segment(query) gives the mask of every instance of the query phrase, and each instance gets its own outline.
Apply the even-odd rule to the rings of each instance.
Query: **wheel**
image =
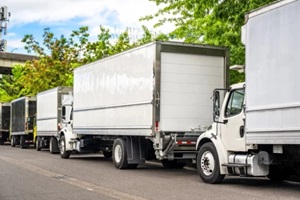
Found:
[[[27,147],[25,143],[25,139],[26,139],[24,135],[21,135],[20,138],[20,147],[23,149]]]
[[[269,170],[269,174],[266,176],[273,182],[278,183],[283,181],[287,179],[288,175],[288,173],[284,168],[280,168],[280,167],[274,165],[270,165]]]
[[[113,149],[113,162],[115,167],[119,169],[128,169],[129,166],[127,160],[127,156],[126,143],[125,139],[121,138],[117,138],[114,142]]]
[[[112,152],[110,151],[111,152],[107,151],[104,151],[102,152],[104,157],[107,158],[111,158],[112,156]]]
[[[40,151],[41,149],[40,145],[41,147],[40,142],[40,137],[37,137],[35,141],[35,147],[37,151]]]
[[[4,145],[4,139],[2,138],[0,138],[0,145]]]
[[[62,136],[60,139],[60,152],[61,158],[67,159],[69,158],[71,153],[70,151],[66,151],[66,147],[65,136]]]
[[[11,136],[11,147],[15,147],[15,140],[14,136]]]
[[[164,168],[171,169],[180,169],[182,168],[187,164],[183,162],[184,163],[181,163],[176,160],[163,160],[161,161],[164,167]]]
[[[51,154],[58,153],[59,151],[58,142],[56,138],[55,137],[51,137],[49,146],[49,150]]]
[[[197,163],[196,161],[197,166],[197,170],[200,177],[205,183],[210,183],[212,184],[219,183],[224,179],[224,175],[221,175],[220,172],[219,160],[216,149],[215,148],[213,144],[209,142],[210,143],[206,143],[201,146],[197,156]]]

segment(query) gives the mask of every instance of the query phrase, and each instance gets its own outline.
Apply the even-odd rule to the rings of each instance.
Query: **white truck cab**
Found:
[[[248,13],[245,18],[246,22],[242,29],[242,41],[245,46],[246,52],[245,74],[246,78],[245,83],[237,84],[226,90],[215,90],[213,97],[213,114],[214,122],[206,132],[199,136],[197,143],[197,169],[203,181],[209,183],[216,183],[221,182],[225,175],[258,176],[268,176],[273,182],[288,179],[290,175],[300,175],[300,122],[299,117],[300,113],[299,72],[300,56],[300,28],[299,24],[300,16],[300,0],[279,1]],[[222,99],[225,100],[220,108]],[[221,94],[225,91],[226,95]]]
[[[223,180],[225,174],[249,176],[264,176],[268,175],[269,171],[268,165],[263,165],[257,162],[258,160],[259,154],[254,152],[258,150],[256,145],[250,145],[246,144],[245,133],[244,129],[245,121],[244,102],[245,104],[245,83],[234,84],[229,90],[217,89],[214,92],[214,104],[213,111],[214,123],[209,127],[207,131],[200,136],[197,141],[197,148],[198,152],[197,161],[197,168],[200,176],[204,182],[211,183],[217,183]],[[220,93],[226,91],[225,97]],[[222,107],[220,107],[223,98],[223,102]]]

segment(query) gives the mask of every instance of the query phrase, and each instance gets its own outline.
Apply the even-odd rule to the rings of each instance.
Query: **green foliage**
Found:
[[[29,53],[34,52],[40,59],[28,61],[23,65],[17,65],[13,67],[13,76],[5,75],[0,80],[0,101],[10,101],[18,97],[26,95],[35,95],[40,92],[59,86],[73,86],[73,70],[82,65],[126,50],[134,47],[140,45],[153,41],[158,38],[167,38],[167,36],[161,34],[156,37],[152,35],[146,27],[143,27],[144,34],[143,37],[134,42],[131,41],[128,33],[128,29],[121,33],[118,38],[114,41],[111,40],[112,36],[109,30],[101,26],[100,27],[100,32],[98,35],[98,40],[94,42],[89,42],[88,27],[82,27],[77,30],[72,32],[68,39],[64,36],[56,37],[48,28],[44,30],[42,46],[32,35],[25,35],[22,41],[25,43],[25,48]]]
[[[174,23],[176,25],[176,29],[169,34],[171,38],[183,39],[185,42],[200,43],[212,45],[225,46],[230,48],[230,65],[239,64],[245,64],[245,49],[241,42],[241,28],[245,21],[245,14],[250,11],[275,1],[277,0],[148,0],[154,2],[162,8],[156,13],[152,15],[143,17],[141,20],[157,20],[156,26],[161,26],[168,22]],[[238,81],[244,81],[244,74],[242,74],[231,72],[232,77],[230,82],[235,83]]]

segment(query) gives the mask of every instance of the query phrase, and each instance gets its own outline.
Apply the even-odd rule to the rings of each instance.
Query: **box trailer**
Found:
[[[3,143],[9,140],[9,134],[10,116],[10,103],[0,103],[0,145],[1,145],[5,144]]]
[[[26,96],[27,97],[23,97],[13,100],[11,103],[11,113],[10,130],[11,142],[11,146],[20,145],[21,147],[22,148],[27,147],[34,142],[33,131],[35,123],[36,111],[36,97],[32,97]]]
[[[62,118],[61,117],[62,111],[61,113],[62,104],[67,97],[69,96],[72,91],[72,87],[57,87],[37,94],[37,115],[36,124],[37,126],[36,131],[35,146],[38,151],[44,148],[49,148],[50,153],[54,153],[59,152],[57,137],[60,130],[61,122]]]
[[[62,129],[60,137],[61,155],[65,158],[70,156],[70,152],[75,151],[80,152],[101,150],[107,158],[112,155],[114,163],[117,168],[133,168],[147,159],[158,158],[167,167],[181,167],[196,158],[195,146],[197,137],[212,123],[211,111],[212,107],[210,101],[212,89],[228,86],[228,74],[229,52],[227,48],[174,42],[163,42],[157,41],[83,66],[74,70],[74,90],[72,108],[72,124],[64,123],[66,128]]]
[[[287,0],[274,3],[249,13],[246,17],[247,22],[243,29],[243,42],[246,47],[246,82],[231,86],[226,95],[222,109],[218,106],[220,102],[220,91],[216,90],[214,96],[214,118],[216,122],[211,129],[204,133],[199,137],[197,146],[198,152],[197,166],[200,176],[204,182],[213,183],[221,182],[225,175],[258,176],[268,176],[270,180],[279,181],[286,179],[291,175],[300,175],[300,121],[298,117],[300,113],[300,94],[298,89],[300,82],[298,76],[300,72],[300,36],[300,28],[299,24],[300,16],[300,1],[294,0]]]

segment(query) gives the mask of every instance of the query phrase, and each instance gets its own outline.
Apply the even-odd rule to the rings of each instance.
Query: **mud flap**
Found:
[[[143,137],[128,137],[126,138],[127,144],[127,158],[128,164],[144,164],[146,159],[145,160],[145,155],[146,139]]]

